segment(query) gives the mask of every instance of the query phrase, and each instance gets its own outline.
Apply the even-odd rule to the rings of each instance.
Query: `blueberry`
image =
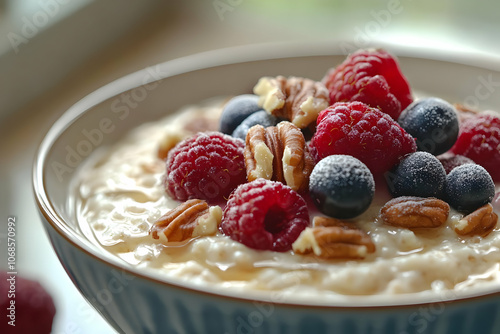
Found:
[[[239,138],[245,141],[248,130],[253,126],[259,124],[265,127],[274,126],[279,123],[279,119],[267,112],[263,110],[254,113],[249,116],[245,119],[241,123],[234,131],[232,134],[233,137]]]
[[[436,155],[442,154],[447,151],[453,146],[457,139],[459,131],[459,125],[457,113],[454,107],[447,102],[439,98],[434,98],[430,97],[416,101],[408,106],[401,114],[398,119],[398,122],[402,128],[416,139],[418,149]]]
[[[345,155],[332,155],[326,157],[318,162],[315,166],[310,176],[309,187],[310,195],[314,203],[322,213],[331,217],[342,219],[347,219],[355,217],[366,211],[372,202],[375,190],[375,184],[373,176],[367,166],[357,159],[351,156]]]
[[[495,194],[495,185],[490,175],[482,166],[475,164],[465,164],[454,168],[449,174],[448,173],[446,187],[446,198],[448,203],[459,212],[465,213],[469,213],[474,211],[478,208],[492,201]]]
[[[229,100],[224,107],[220,120],[219,129],[222,133],[231,134],[240,123],[250,115],[257,111],[263,110],[258,104],[259,97],[255,95],[249,94],[242,95],[236,96]]]
[[[416,152],[406,156],[399,164],[385,175],[389,190],[393,197],[406,196],[429,197],[433,197],[442,198],[446,182],[446,173],[442,164],[435,156],[427,152]]]

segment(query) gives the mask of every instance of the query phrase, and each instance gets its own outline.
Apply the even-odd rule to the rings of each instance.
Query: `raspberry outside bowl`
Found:
[[[155,120],[183,106],[216,96],[234,95],[249,92],[260,77],[266,75],[297,75],[320,80],[326,69],[341,62],[345,57],[340,48],[340,43],[329,43],[329,47],[324,44],[298,45],[293,44],[253,46],[210,52],[167,62],[129,75],[98,90],[75,104],[52,127],[41,144],[34,163],[33,186],[41,218],[57,255],[68,274],[82,294],[117,331],[124,333],[385,333],[500,333],[500,283],[492,287],[438,293],[403,295],[340,296],[334,300],[315,301],[283,296],[278,293],[234,293],[212,287],[201,287],[190,282],[165,278],[157,273],[141,270],[108,253],[89,238],[85,228],[77,224],[73,207],[67,204],[72,178],[78,168],[95,149],[117,141],[123,134],[142,123]],[[414,90],[427,92],[453,100],[500,106],[500,95],[491,95],[485,102],[475,91],[488,92],[479,78],[500,77],[500,58],[465,51],[449,53],[442,50],[406,48],[394,45],[378,44],[397,55]]]

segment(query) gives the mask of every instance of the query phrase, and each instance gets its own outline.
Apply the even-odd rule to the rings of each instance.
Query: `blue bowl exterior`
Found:
[[[500,334],[500,297],[495,295],[458,301],[395,307],[372,307],[338,308],[297,306],[262,302],[219,296],[162,283],[139,276],[109,264],[77,247],[51,227],[43,215],[41,216],[54,248],[68,274],[83,295],[118,332],[131,334],[148,333],[180,333],[263,334],[321,334],[325,333],[368,334],[402,334],[429,333],[464,334],[468,333],[487,334]]]

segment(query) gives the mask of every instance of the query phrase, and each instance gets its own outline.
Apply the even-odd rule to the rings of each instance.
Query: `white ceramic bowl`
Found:
[[[321,79],[327,69],[339,63],[345,58],[337,44],[329,46],[325,44],[310,45],[263,45],[210,52],[167,62],[129,75],[96,91],[73,106],[52,127],[41,144],[34,165],[34,191],[43,222],[55,250],[68,274],[86,299],[120,332],[137,334],[142,333],[299,333],[303,334],[340,333],[402,334],[407,333],[500,333],[500,287],[423,297],[407,296],[380,296],[361,298],[349,298],[337,303],[285,303],[270,295],[236,295],[223,291],[203,290],[187,282],[177,282],[152,274],[146,274],[105,252],[87,239],[77,225],[73,209],[67,202],[71,180],[78,166],[98,147],[112,143],[139,124],[158,119],[182,106],[195,103],[209,97],[240,94],[250,92],[257,79],[265,75],[293,75]],[[500,59],[482,54],[380,45],[398,56],[403,70],[414,90],[425,92],[453,101],[487,108],[500,105],[500,95],[496,90],[500,81]]]

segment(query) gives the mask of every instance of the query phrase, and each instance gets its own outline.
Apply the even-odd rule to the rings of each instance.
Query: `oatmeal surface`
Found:
[[[197,238],[184,242],[175,242],[167,246],[149,236],[151,225],[169,210],[177,206],[179,202],[169,199],[165,193],[162,179],[165,167],[163,161],[158,158],[158,144],[167,133],[182,137],[190,132],[184,128],[193,128],[193,123],[205,124],[209,127],[217,123],[221,101],[210,105],[187,107],[175,114],[155,123],[144,124],[133,131],[112,147],[107,147],[97,152],[80,171],[75,181],[74,196],[79,224],[89,237],[106,250],[132,265],[159,273],[167,278],[207,286],[215,286],[233,291],[282,291],[285,297],[300,294],[312,300],[333,298],[339,295],[365,295],[413,293],[431,291],[461,290],[487,284],[500,284],[500,230],[498,226],[486,237],[459,237],[452,227],[454,222],[462,218],[461,214],[451,211],[447,222],[440,228],[411,230],[387,225],[376,218],[382,205],[391,198],[383,191],[377,190],[374,202],[363,215],[355,219],[359,227],[370,235],[377,249],[362,260],[327,260],[308,255],[253,250],[221,234]],[[496,192],[500,191],[500,185],[496,183]],[[495,210],[500,214],[498,205]]]

